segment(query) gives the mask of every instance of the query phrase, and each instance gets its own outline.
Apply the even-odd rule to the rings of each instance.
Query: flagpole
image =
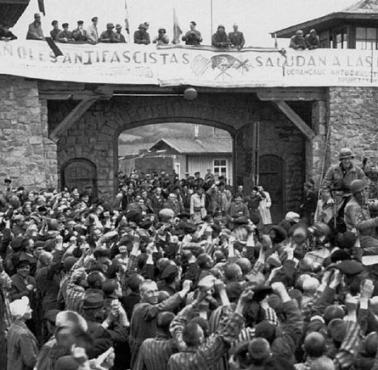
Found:
[[[124,3],[125,9],[125,21],[124,19],[125,25],[125,29],[127,37],[127,43],[130,43],[131,39],[130,32],[129,12],[127,4],[127,0],[125,0],[125,5]]]
[[[210,6],[211,22],[211,29],[210,40],[212,39],[213,31],[213,0],[210,0]]]

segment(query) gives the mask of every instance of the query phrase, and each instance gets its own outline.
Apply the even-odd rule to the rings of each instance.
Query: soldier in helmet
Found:
[[[378,254],[378,240],[376,237],[376,229],[378,226],[378,217],[372,218],[370,212],[370,203],[367,201],[366,184],[363,180],[357,179],[350,184],[350,191],[352,194],[351,198],[345,206],[344,216],[344,220],[348,231],[355,233],[359,238],[361,248],[363,254],[374,255]]]
[[[354,156],[350,148],[344,148],[340,150],[339,157],[339,164],[334,165],[329,168],[323,180],[321,188],[322,191],[329,191],[332,197],[328,200],[328,204],[335,204],[335,212],[341,221],[343,218],[345,205],[351,197],[350,186],[353,180],[362,180],[366,185],[368,181],[366,176],[362,169],[354,164],[352,160]]]

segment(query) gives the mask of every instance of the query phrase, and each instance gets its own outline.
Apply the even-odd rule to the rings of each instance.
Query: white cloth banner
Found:
[[[186,85],[228,88],[233,87],[337,86],[378,86],[378,52],[347,49],[342,50],[330,49],[322,49],[301,51],[287,50],[280,51],[273,49],[247,49],[240,51],[215,51],[208,48],[200,48],[177,46],[158,48],[154,45],[102,44],[95,45],[83,44],[68,44],[56,43],[65,56],[55,57],[47,43],[42,41],[0,41],[0,74],[19,76],[44,80],[115,84],[148,84],[165,86]]]

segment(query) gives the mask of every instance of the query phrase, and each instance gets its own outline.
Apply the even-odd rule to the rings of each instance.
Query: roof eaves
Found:
[[[177,147],[177,146],[170,142],[166,139],[163,139],[165,138],[159,140],[148,149],[150,150],[154,147],[161,142],[163,142],[167,145],[169,146],[175,150],[179,153],[183,153],[183,151]]]
[[[300,23],[281,29],[270,33],[272,37],[278,36],[276,37],[286,37],[281,35],[285,34],[292,33],[299,28],[307,28],[319,23],[328,21],[329,20],[335,18],[337,18],[343,12],[335,12],[316,18]]]
[[[282,29],[275,31],[270,33],[271,37],[286,38],[290,37],[294,34],[297,29],[303,29],[316,28],[317,25],[322,24],[336,20],[348,20],[352,19],[367,20],[378,20],[378,12],[374,13],[368,12],[355,12],[339,11],[341,12],[336,12],[320,17],[307,21]]]

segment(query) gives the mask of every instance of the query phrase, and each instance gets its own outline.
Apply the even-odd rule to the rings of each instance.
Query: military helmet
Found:
[[[340,151],[339,156],[339,160],[350,158],[354,158],[354,156],[351,149],[347,148],[342,148]]]
[[[353,180],[350,185],[350,190],[352,194],[355,194],[363,191],[365,187],[365,182],[359,179],[355,179],[357,180]]]

